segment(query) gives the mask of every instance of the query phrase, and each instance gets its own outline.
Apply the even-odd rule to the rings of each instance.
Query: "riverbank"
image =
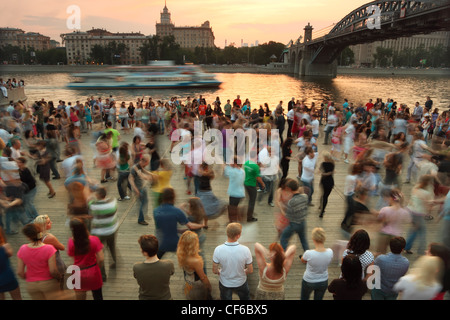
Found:
[[[68,73],[87,72],[104,71],[111,66],[104,65],[102,66],[92,65],[62,65],[58,66],[52,65],[0,65],[0,75],[16,74],[24,72],[57,73]],[[337,71],[338,75],[368,75],[373,76],[394,75],[417,76],[425,75],[445,76],[450,77],[450,69],[440,69],[392,68],[362,68],[338,67]],[[273,74],[291,74],[284,69],[278,69],[267,66],[239,65],[201,65],[205,71],[213,73],[250,73]]]

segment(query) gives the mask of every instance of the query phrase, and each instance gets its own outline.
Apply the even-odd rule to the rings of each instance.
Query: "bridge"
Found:
[[[438,31],[450,31],[450,0],[422,0],[420,1],[373,1],[354,10],[337,23],[333,25],[328,33],[313,36],[313,28],[309,23],[304,29],[304,38],[300,37],[296,42],[290,42],[287,49],[288,61],[292,74],[302,76],[320,76],[335,77],[337,73],[337,59],[340,54],[347,46],[421,34],[425,34]]]

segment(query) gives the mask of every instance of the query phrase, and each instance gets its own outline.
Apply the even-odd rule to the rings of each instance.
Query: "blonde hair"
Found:
[[[188,267],[187,259],[192,257],[196,258],[200,258],[199,251],[199,241],[198,236],[195,232],[189,231],[185,231],[181,236],[178,242],[177,250],[176,255],[177,253],[178,263],[181,268]]]
[[[38,239],[42,239],[44,235],[48,234],[46,226],[49,219],[48,215],[39,215],[34,219],[33,223],[38,227],[40,231],[38,235]]]
[[[234,222],[227,225],[226,232],[228,237],[230,238],[234,238],[242,233],[242,225],[239,223]]]
[[[331,152],[325,151],[322,154],[322,155],[324,159],[324,161],[330,162],[334,162],[334,161],[330,153]]]
[[[425,255],[418,258],[411,269],[410,273],[414,278],[418,285],[418,290],[424,289],[424,287],[431,286],[439,282],[440,275],[443,268],[443,262],[441,258],[436,256],[429,256]]]
[[[323,228],[321,228],[317,227],[312,230],[312,239],[317,242],[320,243],[324,243],[326,239],[325,232]]]

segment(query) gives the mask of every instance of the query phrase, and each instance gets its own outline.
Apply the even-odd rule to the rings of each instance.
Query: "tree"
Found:
[[[376,49],[376,53],[373,55],[375,62],[376,65],[382,67],[387,67],[390,63],[390,59],[392,58],[393,54],[393,50],[389,48],[377,47]]]
[[[352,49],[349,48],[351,47],[346,47],[341,53],[340,57],[338,61],[339,65],[342,66],[347,66],[352,65],[355,61],[354,57],[354,53]]]

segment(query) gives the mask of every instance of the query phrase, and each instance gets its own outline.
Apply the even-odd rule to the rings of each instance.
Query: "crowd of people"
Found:
[[[59,254],[64,250],[81,272],[81,288],[75,289],[76,299],[86,299],[86,292],[91,291],[94,299],[103,300],[102,285],[106,278],[103,247],[108,246],[115,267],[117,261],[116,238],[118,229],[117,202],[137,198],[138,207],[138,224],[147,226],[146,216],[150,213],[154,221],[155,234],[143,234],[138,241],[145,261],[134,265],[132,271],[139,286],[139,299],[171,299],[170,278],[175,271],[173,261],[163,258],[166,252],[174,252],[183,271],[186,299],[213,299],[209,271],[219,276],[220,299],[230,300],[234,291],[243,301],[251,298],[247,278],[253,271],[253,257],[251,249],[239,243],[243,223],[257,223],[256,202],[266,201],[273,208],[274,226],[279,239],[267,248],[257,241],[253,247],[260,278],[254,299],[285,299],[285,281],[298,253],[290,238],[297,233],[303,251],[299,260],[307,266],[302,281],[300,300],[322,300],[327,289],[335,299],[361,299],[370,289],[372,299],[442,299],[449,288],[450,253],[450,129],[450,111],[439,112],[428,96],[423,107],[418,101],[412,109],[393,100],[371,99],[365,104],[354,105],[346,99],[341,104],[331,101],[307,104],[294,98],[284,107],[282,101],[272,109],[266,104],[254,107],[248,99],[242,101],[239,96],[222,103],[218,97],[209,104],[204,97],[180,99],[174,97],[166,102],[143,97],[133,102],[119,102],[110,96],[106,99],[90,97],[85,101],[67,102],[37,101],[30,107],[20,102],[12,103],[1,112],[0,135],[1,210],[0,223],[0,298],[8,291],[14,300],[21,297],[16,275],[26,280],[26,289],[32,299],[53,299],[64,288],[67,268]],[[346,204],[340,229],[344,240],[330,248],[325,247],[326,231],[316,226],[308,236],[307,221],[317,203],[319,219],[326,219],[327,200],[332,192],[337,192],[334,179],[337,161],[348,169],[342,194]],[[63,178],[67,199],[67,224],[72,232],[66,247],[49,232],[52,222],[48,215],[40,215],[34,204],[38,184],[37,175],[48,190],[48,198],[53,200],[57,192],[51,181]],[[228,157],[232,148],[226,138],[227,129],[255,130],[257,138],[262,130],[279,131],[277,136],[267,135],[268,143],[259,145],[256,157],[241,161],[236,156]],[[182,146],[182,164],[188,201],[176,207],[176,195],[171,179],[175,166],[159,144],[166,139],[170,156],[186,136],[191,143]],[[204,160],[205,140],[198,141],[193,133],[198,120],[202,130],[216,129],[222,132],[224,164],[209,164]],[[227,215],[226,242],[214,249],[212,267],[208,270],[203,251],[209,220]],[[29,242],[17,251],[18,267],[15,273],[7,260],[14,253],[6,238],[17,235],[19,225]],[[88,175],[88,160],[83,157],[82,135],[91,135],[94,152],[93,166],[98,169],[99,177]],[[442,225],[441,242],[427,243],[426,222],[437,219]],[[216,194],[211,186],[219,166],[228,182],[227,196]],[[338,261],[342,271],[339,278],[329,279],[328,268],[333,260]],[[381,287],[370,288],[373,265],[381,271]],[[410,268],[408,257],[415,246],[419,257]],[[105,187],[111,180],[117,184],[117,194]],[[316,179],[321,192],[318,198],[315,192]],[[405,184],[414,184],[409,193],[405,191]],[[289,168],[295,162],[295,175]],[[406,169],[406,180],[402,182],[402,174]],[[199,156],[202,162],[190,161]],[[402,235],[409,228],[406,240]]]

